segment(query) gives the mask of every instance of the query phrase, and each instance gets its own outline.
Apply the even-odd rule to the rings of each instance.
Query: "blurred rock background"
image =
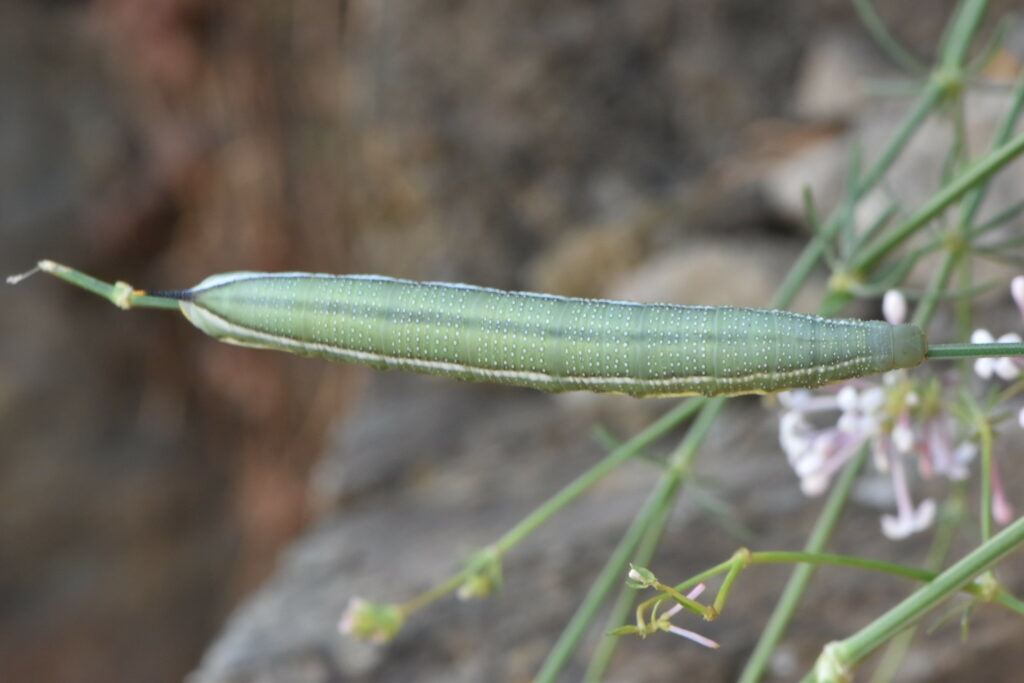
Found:
[[[812,179],[824,204],[841,187],[848,131],[885,130],[906,102],[878,107],[863,84],[866,76],[892,76],[844,0],[454,2],[119,0],[36,2],[0,2],[0,272],[14,273],[47,256],[103,277],[158,288],[188,287],[211,273],[240,269],[368,272],[578,295],[762,306],[806,237],[794,197]],[[373,649],[335,637],[335,621],[351,595],[407,597],[450,573],[465,554],[493,539],[603,453],[588,433],[599,421],[624,438],[671,404],[622,398],[562,397],[384,373],[219,345],[171,314],[123,312],[40,276],[4,293],[0,316],[0,681],[25,681],[211,681],[528,681],[658,473],[640,462],[624,468],[507,558],[505,593],[483,603],[444,602],[416,617],[391,648]],[[801,544],[817,505],[803,500],[775,445],[772,418],[753,401],[737,401],[713,434],[698,474],[766,548]],[[726,645],[715,655],[663,638],[624,643],[614,681],[731,680],[751,647],[786,572],[760,569],[745,577],[725,616],[705,631]],[[834,572],[815,582],[814,605],[774,664],[779,681],[796,676],[825,641],[861,625],[908,589],[901,583]],[[941,629],[908,664],[907,680],[1012,680],[1017,622],[986,609],[961,650],[956,629]],[[654,568],[682,577],[720,560],[749,539],[726,534],[695,495],[686,497]],[[879,10],[902,41],[927,60],[953,4],[888,3]],[[923,556],[924,539],[892,545],[878,534],[877,510],[866,502],[853,512],[836,549],[915,563]],[[1009,51],[1001,61],[1012,75],[1020,61]],[[1006,193],[1019,196],[1020,176],[1009,176]],[[941,149],[941,138],[922,138],[922,149]],[[993,2],[990,20],[1015,4]]]

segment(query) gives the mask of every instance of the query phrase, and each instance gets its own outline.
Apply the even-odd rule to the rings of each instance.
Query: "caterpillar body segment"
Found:
[[[743,308],[646,304],[512,292],[457,284],[418,282],[375,276],[341,276],[298,273],[232,273],[209,278],[193,289],[176,295],[186,317],[204,332],[227,342],[365,364],[382,369],[402,369],[469,380],[526,386],[553,392],[581,390],[627,394],[633,396],[730,395],[815,387],[836,381],[914,366],[925,360],[926,340],[918,327],[873,321],[831,319],[779,311]]]

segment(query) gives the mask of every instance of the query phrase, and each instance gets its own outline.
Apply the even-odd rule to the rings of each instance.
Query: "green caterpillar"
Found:
[[[108,298],[121,306],[178,307],[197,328],[222,341],[368,365],[380,369],[402,369],[469,380],[525,386],[551,392],[583,390],[637,396],[730,395],[815,387],[841,380],[915,366],[924,361],[927,343],[919,327],[872,321],[830,319],[781,311],[728,307],[683,306],[583,299],[504,291],[458,284],[417,282],[376,276],[341,276],[300,273],[234,273],[211,276],[190,291],[145,293],[122,283],[112,286],[48,260],[39,268]]]

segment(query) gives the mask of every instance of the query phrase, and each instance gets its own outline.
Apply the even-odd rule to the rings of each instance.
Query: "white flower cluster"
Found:
[[[953,481],[962,481],[969,475],[969,464],[977,457],[978,447],[970,430],[963,428],[951,408],[956,402],[955,387],[933,379],[930,384],[916,385],[903,370],[884,374],[880,384],[864,380],[847,381],[839,390],[796,390],[780,394],[779,399],[784,409],[780,418],[780,445],[800,480],[801,490],[810,497],[824,493],[832,478],[861,447],[870,447],[876,469],[891,475],[897,510],[895,515],[882,515],[882,532],[891,539],[900,539],[930,527],[936,513],[936,502],[928,498],[915,505],[910,494],[906,465],[915,462],[922,478],[941,476]],[[1016,380],[1021,376],[1024,358],[986,358],[975,361],[975,372],[984,379]],[[1005,525],[1012,517],[1012,510],[1004,495],[997,468],[992,467],[993,517]],[[883,299],[883,312],[889,323],[898,324],[907,318],[907,302],[901,294],[890,290]],[[1012,332],[996,339],[986,330],[975,330],[971,343],[1021,343],[1021,336]],[[1012,296],[1024,316],[1024,276],[1019,276],[1011,283]],[[1024,409],[1017,416],[1024,428]]]
[[[1007,381],[1016,380],[1021,374],[1021,369],[1024,365],[1024,359],[1017,357],[1004,357],[1002,358],[981,358],[976,360],[974,366],[975,373],[983,379],[988,380],[994,376]],[[976,344],[991,343],[1019,343],[1023,340],[1018,333],[1006,333],[995,339],[987,329],[977,329],[972,333],[971,342]],[[1017,276],[1012,279],[1010,289],[1011,294],[1022,316],[1024,316],[1024,276]],[[1018,414],[1018,422],[1024,429],[1024,408]]]
[[[800,390],[781,395],[780,399],[786,408],[780,423],[780,441],[790,463],[800,479],[802,492],[810,496],[821,495],[827,488],[833,475],[862,447],[867,445],[872,449],[874,466],[880,471],[891,473],[897,508],[897,515],[882,515],[882,532],[889,538],[900,539],[929,527],[935,517],[936,503],[928,498],[915,506],[912,501],[904,464],[905,456],[918,456],[922,472],[944,475],[952,479],[961,479],[967,475],[967,463],[974,458],[976,450],[971,443],[953,444],[951,427],[929,419],[918,429],[912,428],[911,411],[920,403],[916,393],[908,389],[904,373],[894,372],[884,376],[882,387],[862,382],[862,389],[849,382],[835,394],[823,395]],[[818,428],[813,425],[815,414],[838,413],[839,417],[833,425]],[[892,406],[899,406],[898,412],[893,416]]]

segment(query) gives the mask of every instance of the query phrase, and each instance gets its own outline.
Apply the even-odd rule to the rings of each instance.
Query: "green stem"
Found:
[[[614,585],[619,585],[620,589],[606,623],[606,634],[624,624],[630,613],[636,598],[636,591],[622,582],[622,576],[628,562],[641,566],[648,566],[660,542],[664,528],[672,509],[672,505],[660,505],[662,512],[658,515],[648,508],[658,505],[663,484],[660,482],[648,505],[634,523],[642,537],[631,559],[628,551],[623,558],[617,554],[626,541],[626,537],[617,547],[615,560],[607,563],[598,581],[608,575],[608,581],[600,595],[595,595],[591,608],[595,614]],[[620,639],[614,636],[603,635],[597,645],[583,677],[584,683],[600,683],[610,665]],[[598,580],[595,584],[584,603],[590,603],[591,596],[597,587]],[[648,516],[652,521],[647,523]],[[616,565],[612,565],[621,557]]]
[[[958,260],[958,251],[948,250],[943,253],[941,262],[935,272],[926,294],[921,300],[915,311],[912,322],[922,329],[926,329],[936,310],[941,293],[944,292]]]
[[[49,260],[39,261],[36,268],[21,275],[7,277],[8,284],[16,284],[35,273],[41,271],[52,275],[64,281],[102,297],[122,309],[139,308],[180,309],[180,303],[178,299],[166,296],[152,296],[141,290],[136,290],[126,282],[107,283],[79,271]]]
[[[627,564],[632,560],[641,561],[643,554],[638,550],[634,555],[634,550],[645,535],[650,524],[660,526],[661,521],[656,518],[658,508],[666,513],[671,507],[659,505],[667,492],[664,486],[659,484],[617,545],[613,553],[604,566],[549,653],[535,679],[535,683],[551,683],[562,671],[585,634],[608,594],[616,585],[621,585]],[[605,635],[601,643],[618,639]],[[595,666],[592,660],[589,671]]]
[[[956,338],[961,340],[969,339],[973,327],[972,322],[973,317],[972,304],[972,298],[968,292],[972,285],[973,280],[971,259],[961,257],[958,262],[958,275],[961,286],[961,293],[954,298],[954,306],[956,325]],[[965,363],[959,363],[960,370],[965,370]]]
[[[933,80],[928,85],[916,102],[913,108],[881,155],[857,185],[855,199],[859,199],[877,185],[905,147],[913,135],[941,100],[943,92]],[[840,211],[835,211],[803,250],[785,278],[771,304],[772,308],[786,308],[792,302],[796,295],[820,260],[827,246],[833,239],[841,224],[842,215]]]
[[[861,557],[826,553],[791,551],[762,551],[756,552],[742,551],[728,561],[721,563],[710,570],[712,576],[724,571],[728,573],[726,581],[740,569],[756,565],[781,564],[797,564],[841,566],[882,573],[921,582],[933,581],[939,572]],[[964,592],[986,599],[990,599],[1024,616],[1024,604],[1000,587],[994,591],[990,586],[964,586]],[[708,571],[696,577],[672,587],[673,592],[681,593],[697,583],[710,579]],[[719,612],[723,611],[724,605],[716,600],[715,607]],[[742,565],[737,565],[737,555],[742,559]],[[948,541],[941,546],[948,549]],[[667,599],[663,596],[652,601]],[[727,588],[723,582],[722,592]]]
[[[888,29],[869,0],[853,0],[853,4],[859,15],[862,22],[875,40],[896,64],[911,72],[921,74],[927,67],[898,42]]]
[[[704,399],[694,398],[681,403],[652,424],[567,485],[502,536],[493,546],[503,555],[569,503],[587,490],[599,480],[619,466],[623,462],[645,448],[672,429],[707,403]]]
[[[987,0],[968,0],[959,6],[949,32],[941,47],[941,63],[944,68],[956,70],[961,69],[966,59],[967,52],[988,4]]]
[[[1008,112],[1001,122],[993,139],[992,145],[995,149],[1006,143],[1012,136],[1016,122],[1024,108],[1024,73],[1022,73],[1015,86],[1013,99]],[[988,191],[989,185],[986,183],[970,193],[964,203],[960,224],[964,230],[970,231],[974,223],[981,205]]]
[[[638,520],[637,531],[647,532],[655,522],[663,527],[679,486],[700,446],[718,415],[724,407],[726,399],[718,398],[705,401],[694,400],[687,403],[703,404],[702,410],[668,461],[666,471],[660,479],[654,494]],[[613,556],[602,571],[583,604],[579,608],[545,661],[535,679],[536,683],[545,683],[555,680],[584,635],[596,611],[601,605],[614,584],[608,579],[618,558]],[[619,580],[623,580],[626,561],[615,568]],[[625,543],[620,542],[620,548],[625,548]],[[586,476],[576,479],[575,484]],[[628,554],[623,552],[627,560]]]
[[[926,583],[935,579],[939,572],[856,556],[849,556],[825,553],[812,553],[785,551],[771,551],[750,553],[749,565],[770,564],[806,563],[816,565],[843,566],[884,573]],[[1024,604],[1000,588],[990,599],[1024,616]],[[989,598],[988,587],[970,585],[962,587],[965,592],[985,599]]]
[[[458,589],[468,577],[481,570],[482,562],[496,561],[570,502],[623,462],[638,453],[696,412],[705,403],[704,399],[697,398],[681,402],[664,415],[567,485],[517,524],[489,547],[487,555],[478,554],[459,571],[438,585],[404,603],[401,607],[409,614]]]
[[[853,273],[864,273],[869,271],[881,260],[924,225],[936,217],[950,205],[974,187],[985,180],[1024,152],[1024,134],[1021,134],[993,151],[934,195],[911,216],[874,245],[867,248],[852,260],[850,268]]]
[[[740,683],[753,683],[761,678],[789,623],[813,575],[815,568],[807,564],[802,564],[794,569],[776,606],[739,678]],[[829,541],[852,490],[853,485],[865,462],[869,451],[865,445],[846,467],[833,489],[804,548],[807,553],[820,553]]]
[[[847,675],[853,667],[886,641],[913,624],[929,611],[936,607],[947,598],[960,590],[974,579],[1014,550],[1024,541],[1024,517],[1021,517],[985,543],[980,546],[870,624],[853,635],[841,641],[834,642],[827,646],[819,662],[822,667],[821,672],[816,668],[819,679]]]
[[[962,498],[963,485],[959,485],[960,495],[953,495],[944,502],[930,550],[924,566],[936,572],[945,564],[949,554],[955,532],[964,516],[964,504]],[[889,683],[896,675],[916,635],[917,626],[906,629],[890,641],[868,683]]]
[[[965,358],[1008,357],[1024,357],[1024,343],[978,343],[976,344],[947,344],[929,345],[926,355],[927,360]]]

